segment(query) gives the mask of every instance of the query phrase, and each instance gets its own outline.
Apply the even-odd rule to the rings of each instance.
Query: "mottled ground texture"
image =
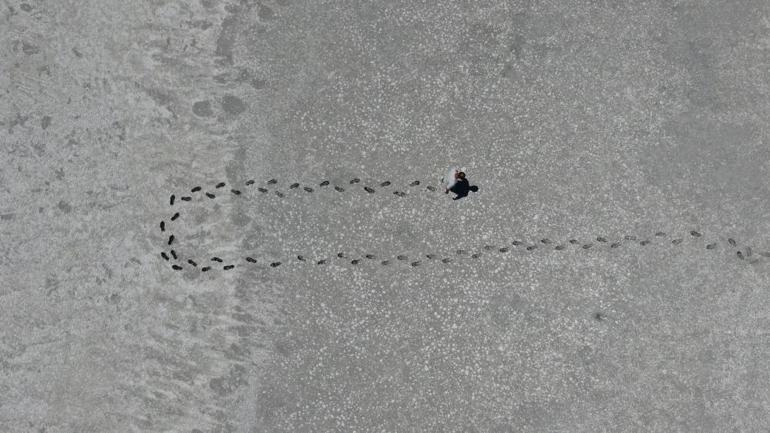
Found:
[[[770,71],[770,3],[764,0],[329,1],[291,0],[2,0],[0,14],[0,432],[234,432],[765,432],[770,426]],[[449,165],[464,166],[479,192],[455,202],[435,188]]]

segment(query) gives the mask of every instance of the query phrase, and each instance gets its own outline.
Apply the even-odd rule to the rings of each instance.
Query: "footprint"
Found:
[[[753,254],[751,247],[745,247],[745,249],[736,251],[736,256],[743,260],[750,258]],[[713,250],[717,248],[717,242],[712,242],[705,246],[707,250]],[[693,237],[702,237],[702,233],[692,229],[689,233]],[[166,221],[160,221],[160,228],[161,232],[166,232]],[[684,241],[681,237],[670,241],[675,245],[679,245]],[[597,236],[596,241],[604,243],[608,242],[607,237]],[[543,238],[539,242],[547,245],[553,243],[549,238]],[[554,250],[566,250],[565,244],[555,245]],[[638,237],[631,235],[626,235],[623,239],[636,241]],[[465,250],[455,250],[456,255],[465,255],[469,253]],[[383,188],[392,185],[391,181],[386,181],[379,184]],[[194,192],[203,191],[201,186],[195,186],[189,191]],[[661,237],[667,236],[666,232],[657,231],[654,236]],[[218,182],[214,188],[222,188],[226,186],[226,182]],[[375,189],[365,185],[364,189],[369,193],[375,193]],[[727,242],[732,246],[736,246],[737,242],[732,238],[728,238]],[[207,191],[204,195],[213,200],[217,196]],[[643,246],[650,244],[651,240],[645,239],[638,243]],[[485,245],[483,249],[489,251],[498,247],[491,245]],[[759,256],[770,258],[770,252],[759,252]],[[174,204],[177,197],[172,194],[169,199],[170,205]],[[168,246],[174,242],[175,237],[172,233],[168,239]],[[174,222],[181,215],[177,212],[169,219]],[[514,240],[511,244],[515,246],[524,245],[522,241]],[[501,253],[509,252],[510,248],[504,247],[497,249]],[[193,197],[183,196],[178,199],[184,201],[191,201]],[[621,242],[614,242],[609,246],[614,249],[620,246]],[[327,179],[318,185],[327,187],[331,183]],[[229,191],[235,195],[241,195],[242,191],[235,189]],[[166,260],[170,260],[169,255],[161,251],[161,257]],[[434,254],[428,254],[424,256],[431,260],[438,258]],[[191,265],[197,267],[197,263],[189,258],[186,262]],[[399,255],[396,259],[404,261],[408,260],[407,256]],[[583,250],[592,248],[592,243],[582,245]],[[349,182],[353,184],[361,182],[360,178],[354,178]],[[410,183],[409,186],[417,186],[422,183],[417,180]],[[371,260],[375,259],[374,254],[368,254],[363,257]],[[525,247],[529,251],[535,250],[537,245],[532,245]],[[469,257],[480,258],[483,253],[474,253]],[[442,259],[442,263],[449,263],[453,260],[449,257]],[[258,262],[250,257],[245,257],[246,261],[253,263]],[[418,260],[411,263],[412,266],[419,266],[422,262]],[[356,259],[351,261],[352,265],[359,264],[362,260]],[[270,179],[267,184],[277,184],[277,179]],[[290,186],[290,189],[298,188],[301,184],[295,183]],[[271,267],[278,267],[282,262],[272,262]],[[183,269],[183,267],[174,263],[173,268],[177,270]],[[344,192],[343,187],[335,186],[335,191]],[[175,250],[170,250],[170,254],[178,260]],[[404,192],[394,191],[395,195],[406,196]],[[570,239],[569,244],[579,244],[578,240]],[[306,187],[302,188],[308,192],[314,192],[313,188]],[[222,269],[232,269],[236,265],[227,265]],[[253,185],[255,180],[248,180],[245,185]],[[435,191],[436,187],[428,185],[426,189]],[[223,262],[221,258],[215,257],[211,261]],[[307,260],[299,254],[296,258],[301,261]],[[259,191],[265,193],[269,191],[264,188],[258,188]],[[327,260],[319,260],[316,264],[324,264]],[[201,271],[208,271],[211,267],[203,267]],[[283,197],[282,193],[275,191],[276,195]],[[381,263],[385,265],[390,262],[386,260]],[[343,253],[339,253],[339,257],[344,257]],[[757,259],[750,262],[756,263]]]
[[[381,262],[381,265],[385,266],[389,265],[390,262],[387,260],[385,260]]]
[[[406,195],[406,193],[399,191],[394,191],[393,194],[398,196],[401,197],[405,197]]]
[[[338,258],[345,258],[345,256],[343,252],[339,252],[337,255]]]
[[[277,197],[282,198],[286,196],[282,193],[283,192],[278,191],[276,191],[274,192]]]
[[[335,185],[334,188],[336,191],[340,192],[344,192],[344,189],[341,187]]]
[[[359,259],[355,259],[351,261],[352,266],[353,265],[357,265],[360,261]]]
[[[276,184],[277,182],[277,180],[275,179],[271,179],[267,181],[268,186],[269,185]]]
[[[323,259],[318,261],[317,262],[316,264],[318,265],[322,265],[326,263],[326,261],[327,260]]]
[[[236,266],[234,265],[227,265],[223,267],[223,270],[230,270],[234,268]]]
[[[212,268],[208,266],[204,266],[206,267],[202,267],[201,270],[202,272],[206,272],[210,270]]]
[[[268,191],[268,190],[262,187],[258,187],[258,191],[262,193],[267,193]]]
[[[173,266],[172,264],[172,269],[176,270],[180,270],[184,269],[180,266],[175,264]]]
[[[249,180],[245,182],[245,185],[253,185],[255,182],[255,180],[251,179],[253,180]]]
[[[175,201],[175,195],[172,194],[170,197],[169,201],[171,206],[173,206]]]
[[[224,261],[221,258],[217,257],[213,257],[209,260],[216,262],[222,263]]]

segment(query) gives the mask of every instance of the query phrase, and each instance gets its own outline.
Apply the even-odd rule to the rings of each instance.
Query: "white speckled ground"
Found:
[[[770,426],[770,307],[769,136],[770,4],[764,1],[300,1],[25,1],[0,6],[0,432],[480,432],[761,432]],[[479,191],[455,202],[441,192],[438,180],[450,165],[464,166]]]

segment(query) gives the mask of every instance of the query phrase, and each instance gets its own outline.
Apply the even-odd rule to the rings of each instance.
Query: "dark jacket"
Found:
[[[470,185],[467,179],[459,179],[449,190],[458,195],[453,199],[456,200],[462,198],[468,195],[470,189]]]

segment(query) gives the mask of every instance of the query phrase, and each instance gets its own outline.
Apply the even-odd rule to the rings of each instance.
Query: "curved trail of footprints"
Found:
[[[664,240],[675,246],[682,244],[686,237],[695,238],[703,238],[702,234],[694,229],[682,237],[671,236],[660,230],[649,237],[639,237],[629,234],[620,239],[612,241],[602,235],[588,242],[574,239],[558,242],[545,238],[530,242],[514,240],[503,246],[485,245],[477,251],[458,249],[451,254],[443,256],[431,253],[424,254],[417,258],[401,254],[388,259],[379,258],[373,254],[350,257],[342,251],[327,257],[311,258],[301,254],[289,259],[316,265],[325,265],[338,260],[355,266],[367,263],[373,263],[380,266],[386,266],[398,263],[407,263],[411,267],[417,267],[429,262],[448,264],[460,258],[479,259],[484,255],[505,254],[515,249],[530,252],[540,249],[559,251],[571,249],[589,249],[603,247],[614,249],[621,247],[625,243],[636,243],[644,247],[653,243],[653,239]],[[223,195],[243,196],[250,190],[258,194],[273,194],[280,198],[285,198],[289,192],[302,193],[313,193],[318,189],[326,189],[333,190],[337,193],[345,193],[356,189],[372,194],[392,189],[391,194],[398,197],[405,197],[418,191],[438,192],[439,188],[429,185],[424,188],[418,188],[424,183],[416,179],[401,189],[393,189],[390,180],[373,185],[361,185],[361,178],[352,178],[347,186],[333,185],[327,179],[314,186],[291,183],[285,193],[280,190],[276,179],[270,179],[261,186],[257,186],[255,180],[249,180],[243,183],[242,189],[228,188],[226,182],[217,182],[209,191],[204,191],[203,186],[195,186],[190,189],[189,195],[178,196],[173,193],[169,198],[169,205],[174,209],[181,202],[191,202],[195,196],[212,200]],[[166,248],[160,254],[162,259],[169,262],[172,270],[196,269],[203,273],[218,269],[224,271],[232,270],[237,266],[251,266],[261,264],[257,259],[249,256],[240,257],[239,262],[226,263],[222,258],[214,257],[200,259],[184,256],[175,249],[176,239],[170,227],[182,216],[179,211],[174,210],[168,218],[160,221],[159,228],[163,235],[167,235]],[[725,242],[727,248],[734,250],[737,258],[752,264],[758,263],[759,259],[754,257],[750,246],[739,247],[737,242],[732,238],[727,238]],[[283,264],[287,259],[264,262],[272,268],[276,268]],[[705,245],[705,250],[716,250],[719,242],[712,242]],[[770,258],[770,252],[760,252],[759,256]]]

